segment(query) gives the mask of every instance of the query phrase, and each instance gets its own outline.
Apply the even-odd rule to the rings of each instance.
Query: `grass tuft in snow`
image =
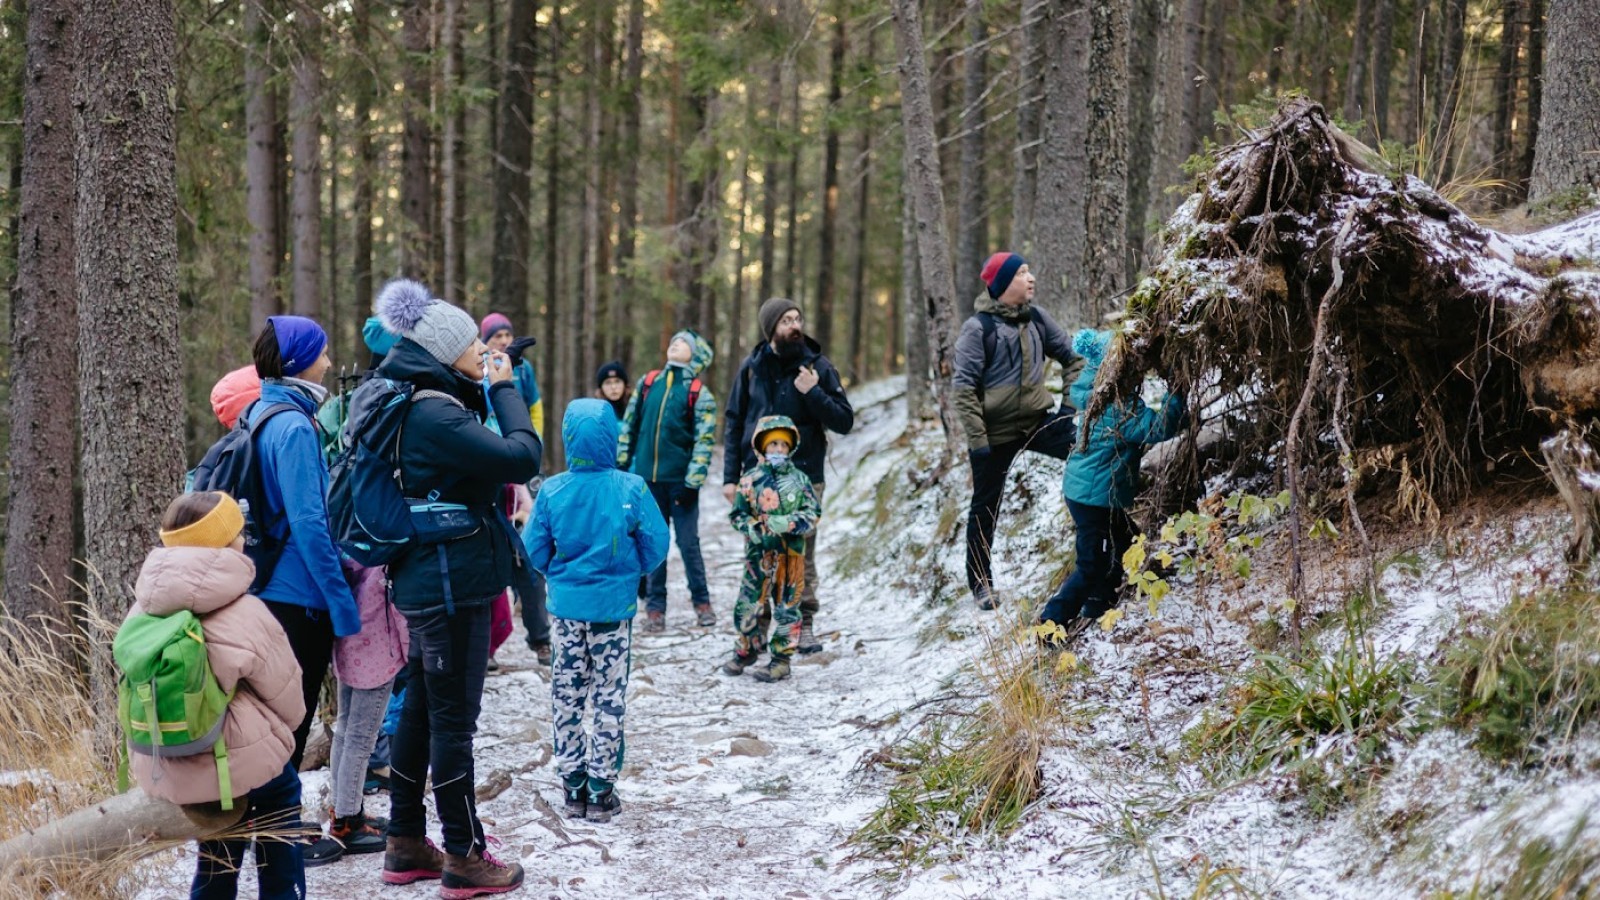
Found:
[[[1486,755],[1505,762],[1532,763],[1561,759],[1578,730],[1600,717],[1600,593],[1574,589],[1518,595],[1499,615],[1470,628],[1446,655],[1438,674],[1444,712],[1458,724],[1476,729],[1476,744]]]
[[[1065,724],[1062,685],[1054,657],[1038,653],[1030,629],[1020,625],[1007,634],[991,639],[990,649],[977,655],[977,680],[982,698],[929,716],[909,738],[880,754],[877,763],[898,773],[883,805],[852,838],[863,855],[922,865],[961,856],[961,847],[971,840],[1003,836],[1016,827],[1042,790],[1041,756]]]
[[[1390,757],[1390,744],[1403,737],[1412,717],[1414,675],[1410,664],[1396,658],[1378,658],[1361,625],[1366,601],[1356,598],[1349,603],[1338,645],[1328,649],[1310,648],[1298,658],[1263,652],[1233,693],[1233,709],[1219,722],[1203,724],[1192,745],[1206,753],[1220,753],[1246,774],[1282,767],[1294,776],[1301,791],[1316,809],[1326,812],[1348,800],[1364,780],[1379,771]]]
[[[1585,836],[1589,817],[1583,816],[1558,840],[1546,835],[1537,835],[1527,840],[1522,828],[1514,828],[1507,836],[1507,845],[1501,856],[1515,859],[1490,861],[1494,869],[1507,872],[1503,876],[1480,874],[1467,892],[1442,891],[1433,895],[1432,900],[1544,900],[1586,900],[1600,895],[1600,847],[1592,836]]]

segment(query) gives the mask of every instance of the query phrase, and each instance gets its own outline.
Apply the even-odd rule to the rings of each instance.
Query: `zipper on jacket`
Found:
[[[657,415],[657,424],[655,430],[651,481],[659,481],[659,442],[666,403],[670,400],[675,372],[673,367],[668,367],[667,372],[666,390],[662,397],[664,398],[658,406]]]

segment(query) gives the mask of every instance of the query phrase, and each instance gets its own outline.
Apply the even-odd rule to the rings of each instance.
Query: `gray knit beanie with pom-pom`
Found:
[[[478,325],[468,313],[441,300],[433,298],[427,288],[418,282],[406,279],[397,279],[386,284],[380,292],[375,305],[379,318],[386,329],[416,343],[443,365],[451,365],[479,339]]]

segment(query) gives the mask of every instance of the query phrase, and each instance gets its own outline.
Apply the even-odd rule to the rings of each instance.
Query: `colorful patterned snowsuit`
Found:
[[[820,505],[809,478],[790,462],[777,466],[764,462],[747,472],[739,483],[729,520],[735,529],[746,537],[745,569],[735,607],[736,651],[742,658],[757,655],[768,642],[761,611],[770,604],[773,629],[769,647],[774,660],[792,657],[801,626],[799,603],[805,580],[805,536],[813,531],[820,516]]]

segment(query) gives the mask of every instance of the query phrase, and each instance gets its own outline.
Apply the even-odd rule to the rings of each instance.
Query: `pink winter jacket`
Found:
[[[300,667],[281,626],[257,597],[246,593],[254,576],[254,563],[243,554],[227,548],[167,547],[154,549],[143,564],[135,589],[136,602],[128,614],[166,615],[187,608],[200,617],[212,672],[224,690],[237,690],[228,708],[222,734],[226,745],[233,793],[238,797],[280,775],[293,750],[293,729],[305,716]],[[181,804],[208,802],[220,800],[215,760],[210,752],[188,757],[160,758],[129,752],[130,773],[147,795]]]
[[[406,664],[409,642],[408,628],[403,615],[394,608],[387,595],[386,573],[382,567],[365,568],[347,559],[343,563],[346,580],[350,583],[360,616],[361,627],[359,633],[335,640],[332,661],[335,675],[342,684],[357,690],[370,690],[389,686],[398,672]]]

